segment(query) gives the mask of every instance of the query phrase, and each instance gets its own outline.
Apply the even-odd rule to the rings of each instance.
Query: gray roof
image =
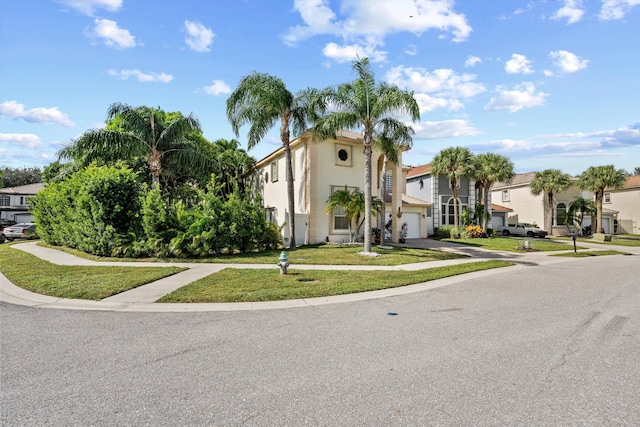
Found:
[[[0,188],[0,194],[4,194],[27,195],[34,195],[38,192],[44,188],[44,183],[34,183],[36,184],[31,184],[20,186],[12,187]]]

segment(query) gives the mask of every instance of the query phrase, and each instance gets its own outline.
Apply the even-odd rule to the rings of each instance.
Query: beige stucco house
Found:
[[[337,208],[331,215],[326,213],[327,201],[333,191],[346,188],[364,191],[364,155],[361,134],[349,131],[341,131],[336,138],[315,143],[308,132],[290,142],[292,155],[295,201],[296,244],[314,244],[324,242],[348,242],[350,238],[348,224],[342,210]],[[402,168],[402,153],[399,153],[399,163],[386,162],[387,188],[391,190],[386,198],[385,219],[393,218],[392,241],[397,243],[401,224],[410,220],[408,237],[426,237],[426,216],[428,203],[405,196],[405,178],[408,168]],[[286,225],[288,204],[287,196],[285,149],[281,147],[258,161],[254,169],[255,184],[262,194],[267,218],[279,226]],[[383,181],[384,159],[380,152],[374,150],[372,157],[372,195],[382,198],[381,186]],[[285,247],[289,237],[288,226],[283,226],[282,231]],[[377,219],[374,215],[372,225],[376,224]]]
[[[513,210],[508,219],[509,224],[520,222],[537,224],[540,228],[544,226],[544,213],[547,202],[545,193],[535,196],[531,193],[530,185],[535,177],[536,171],[522,174],[516,174],[510,184],[504,183],[497,183],[493,186],[491,197],[494,202]],[[555,193],[552,208],[553,230],[546,230],[556,236],[567,235],[570,231],[563,221],[570,204],[578,197],[593,200],[594,196],[593,192],[579,190],[576,185],[577,178],[573,177],[571,188],[564,191]],[[605,233],[613,234],[615,222],[619,214],[617,205],[609,203],[603,205],[603,226]],[[591,218],[587,216],[583,223],[583,228],[591,224]],[[624,194],[619,198],[627,199],[628,195]]]
[[[603,204],[603,210],[606,209],[617,212],[617,220],[615,234],[626,233],[640,234],[640,175],[628,176],[625,185],[620,189],[606,189],[604,193]]]

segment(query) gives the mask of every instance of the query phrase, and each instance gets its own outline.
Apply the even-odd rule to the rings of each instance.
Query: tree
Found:
[[[514,165],[512,161],[504,156],[493,153],[486,153],[475,156],[473,163],[473,176],[479,183],[483,190],[483,203],[484,207],[483,211],[482,225],[483,233],[487,234],[489,214],[488,206],[489,204],[489,194],[491,186],[496,182],[500,182],[511,183],[514,175]]]
[[[398,162],[398,151],[404,148],[410,148],[412,144],[411,140],[407,145],[401,146],[396,143],[397,138],[384,134],[377,136],[374,140],[374,146],[380,150],[384,157],[383,161],[381,174],[382,178],[382,182],[380,190],[380,200],[382,201],[380,204],[378,219],[378,227],[381,231],[380,234],[380,245],[385,245],[385,234],[382,230],[385,230],[385,205],[384,201],[386,200],[386,165],[387,161]]]
[[[0,187],[13,187],[39,183],[42,181],[41,176],[42,173],[40,169],[36,167],[13,168],[9,167],[3,167],[0,171]]]
[[[171,157],[193,169],[203,169],[206,164],[206,159],[197,149],[196,145],[188,136],[193,132],[201,132],[199,122],[191,115],[185,117],[179,113],[166,113],[159,108],[151,108],[142,106],[134,108],[123,103],[114,103],[108,108],[107,115],[109,121],[114,120],[107,128],[90,130],[81,135],[75,142],[62,149],[58,154],[61,159],[72,160],[86,166],[97,160],[107,164],[112,164],[119,160],[131,161],[137,158],[144,158],[150,172],[153,184],[159,186],[161,173],[163,172],[162,163],[166,157]]]
[[[322,106],[317,103],[320,99],[316,96],[317,92],[313,89],[305,89],[294,96],[286,87],[284,83],[280,78],[263,73],[254,72],[242,78],[238,86],[227,100],[226,107],[227,116],[237,137],[242,126],[249,124],[247,147],[250,151],[265,137],[268,132],[280,120],[280,137],[285,154],[288,207],[288,220],[290,239],[290,248],[295,249],[296,245],[295,236],[295,199],[293,179],[292,158],[290,146],[291,130],[297,136],[306,130],[308,122],[312,122],[316,117],[316,111],[322,111]]]
[[[467,148],[457,146],[446,148],[440,151],[433,159],[431,165],[431,169],[434,175],[446,174],[451,184],[454,206],[454,235],[458,235],[459,220],[458,211],[458,204],[457,189],[458,183],[461,177],[471,171],[473,155]]]
[[[558,169],[548,169],[537,173],[530,185],[531,193],[536,196],[544,193],[544,229],[549,231],[550,235],[553,235],[552,219],[554,194],[560,192],[567,190],[571,185],[571,178],[569,174],[564,173]]]
[[[582,226],[585,214],[593,215],[597,214],[596,203],[592,200],[586,199],[582,197],[576,197],[570,204],[568,209],[567,214],[569,221],[573,223],[578,222],[580,228],[581,230]]]
[[[313,137],[321,140],[335,136],[337,131],[344,129],[363,130],[364,162],[364,194],[366,207],[364,224],[365,230],[371,230],[372,200],[372,171],[371,162],[375,136],[386,135],[394,138],[397,144],[411,145],[412,141],[413,129],[398,119],[395,115],[407,115],[414,122],[420,119],[419,107],[412,92],[400,90],[397,86],[383,83],[377,85],[368,58],[359,59],[353,62],[353,69],[358,77],[353,82],[340,85],[336,88],[327,88],[323,93],[327,105],[332,106],[333,111],[318,120],[312,130]],[[364,241],[364,253],[371,253],[371,233],[366,231]]]
[[[347,219],[350,238],[352,244],[359,234],[365,219],[360,220],[366,208],[365,197],[363,192],[357,190],[352,192],[346,188],[334,191],[327,201],[327,205],[326,212],[329,214],[334,212],[336,208],[341,207],[344,209],[346,219]],[[373,213],[382,206],[383,202],[376,197],[373,197],[371,209]],[[351,225],[355,219],[356,227],[355,233],[351,233]]]
[[[596,232],[600,233],[604,233],[602,222],[602,206],[604,194],[604,189],[609,188],[618,189],[623,187],[626,181],[627,173],[621,169],[615,169],[615,165],[608,165],[604,166],[594,166],[590,167],[584,172],[580,176],[577,183],[578,188],[582,190],[593,191],[595,195],[595,200],[597,213],[596,226]]]
[[[640,165],[639,167],[635,167],[633,173],[634,177],[636,175],[640,175]]]

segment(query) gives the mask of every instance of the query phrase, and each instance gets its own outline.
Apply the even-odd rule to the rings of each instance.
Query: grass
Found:
[[[463,255],[448,253],[426,249],[392,247],[391,249],[382,249],[374,246],[371,250],[378,253],[382,256],[373,257],[358,255],[364,248],[360,246],[342,246],[321,244],[307,246],[293,250],[285,250],[292,265],[299,264],[322,265],[368,265],[391,266],[413,263],[462,258]],[[95,256],[73,249],[48,245],[41,242],[40,245],[57,249],[88,259],[99,261],[132,261],[218,263],[241,264],[277,264],[281,250],[272,250],[260,253],[237,254],[195,259],[179,259],[175,258],[161,259],[157,258],[141,259],[108,258]]]
[[[61,266],[50,263],[20,250],[12,249],[10,244],[1,244],[0,249],[0,271],[14,284],[29,291],[55,297],[94,300],[99,300],[137,287],[177,273],[186,269],[175,267],[130,267],[92,266]]]
[[[597,250],[593,251],[582,251],[574,253],[575,252],[567,252],[563,253],[553,254],[550,256],[558,256],[579,258],[584,257],[602,256],[615,255],[628,255],[628,253],[612,250]]]
[[[486,249],[499,251],[518,252],[543,251],[554,251],[569,250],[569,245],[562,243],[554,242],[547,239],[539,239],[535,238],[527,239],[530,243],[530,250],[521,249],[522,245],[524,239],[520,238],[502,237],[490,237],[488,238],[449,239],[441,239],[444,241],[472,246],[479,247]],[[585,249],[579,247],[577,249]]]
[[[207,303],[270,301],[329,296],[363,292],[409,285],[466,273],[509,266],[514,264],[506,261],[495,260],[470,263],[412,271],[342,271],[320,270],[290,270],[288,275],[280,275],[278,270],[252,270],[226,269],[183,287],[161,298],[158,302],[169,303]]]

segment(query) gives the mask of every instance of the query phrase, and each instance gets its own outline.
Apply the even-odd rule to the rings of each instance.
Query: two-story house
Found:
[[[625,233],[640,234],[640,175],[628,176],[625,183],[621,189],[605,189],[603,200],[603,209],[607,209],[611,211],[617,211],[617,221],[614,233]]]
[[[296,239],[297,244],[314,244],[324,242],[349,242],[349,226],[343,210],[338,208],[331,213],[326,213],[327,201],[333,191],[345,189],[364,191],[364,157],[362,135],[351,131],[341,131],[336,138],[315,143],[308,132],[290,141],[293,168]],[[404,195],[406,169],[402,168],[402,152],[397,163],[384,162],[384,156],[375,149],[372,158],[372,195],[382,199],[383,172],[387,172],[387,188],[391,189],[390,196],[385,197],[385,219],[393,218],[392,242],[397,242],[402,223],[411,221],[408,237],[426,237],[426,229],[423,225],[428,207],[420,201],[414,200]],[[286,224],[288,207],[285,148],[281,147],[257,162],[254,168],[255,185],[262,194],[268,219],[280,226]],[[282,231],[285,244],[289,237],[288,227],[284,226]],[[378,219],[374,216],[372,226],[376,226]],[[361,234],[371,230],[361,230]]]
[[[33,222],[33,217],[29,210],[27,199],[31,196],[33,196],[45,186],[41,183],[32,184],[14,187],[0,188],[0,218],[18,223],[25,222]]]

